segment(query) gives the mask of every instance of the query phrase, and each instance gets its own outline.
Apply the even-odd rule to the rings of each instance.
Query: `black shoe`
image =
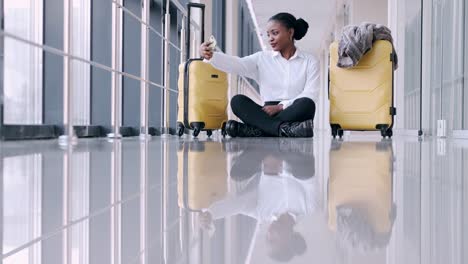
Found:
[[[313,120],[305,120],[307,121],[299,122],[286,122],[280,125],[279,134],[280,137],[312,137],[314,136],[313,129]]]
[[[265,136],[265,133],[261,130],[252,126],[247,125],[233,120],[229,120],[226,125],[226,131],[229,136],[234,138],[237,137],[261,137]]]

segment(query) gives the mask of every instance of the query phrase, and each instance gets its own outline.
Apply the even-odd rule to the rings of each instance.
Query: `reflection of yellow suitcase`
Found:
[[[330,176],[328,184],[328,224],[330,229],[338,233],[347,235],[354,234],[354,238],[364,237],[364,240],[371,239],[370,243],[378,243],[382,244],[388,242],[395,216],[392,194],[392,188],[393,154],[390,142],[375,143],[371,142],[334,142],[330,154]]]
[[[193,136],[198,136],[199,132],[203,130],[207,131],[208,136],[211,136],[213,130],[222,129],[223,136],[225,136],[225,123],[227,120],[227,114],[226,110],[228,103],[228,81],[227,74],[214,68],[211,64],[203,62],[201,58],[195,59],[189,59],[190,49],[190,10],[187,22],[187,46],[186,50],[187,54],[187,62],[179,66],[179,77],[178,84],[179,88],[178,105],[178,117],[177,132],[179,136],[182,136],[185,128],[193,129]],[[204,14],[204,4],[188,3],[188,10],[192,7],[200,8]],[[202,43],[203,41],[204,30],[202,30]],[[204,18],[203,20],[202,29],[204,29]]]
[[[223,149],[223,144],[216,142],[186,142],[178,152],[178,202],[180,207],[196,211],[208,208],[211,204],[224,198],[227,192],[228,177],[227,168],[227,157],[226,153]]]
[[[333,137],[339,136],[343,137],[343,130],[356,130],[360,131],[373,130],[380,130],[382,137],[391,137],[393,133],[392,131],[394,115],[396,115],[396,110],[393,105],[393,48],[390,42],[382,40],[378,40],[373,44],[373,48],[365,54],[356,67],[345,69],[337,67],[338,58],[338,42],[332,43],[330,47],[329,86],[330,114],[330,123]]]

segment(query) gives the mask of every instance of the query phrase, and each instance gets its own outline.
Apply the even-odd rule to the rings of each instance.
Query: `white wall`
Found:
[[[233,0],[229,1],[226,1],[226,33],[225,37],[226,43],[226,54],[233,55],[237,55],[238,47],[238,27],[239,15],[238,4],[239,6],[238,0]],[[237,80],[237,76],[233,75],[230,75],[229,84],[230,82],[230,87],[228,95],[229,101],[234,95],[238,93]],[[235,117],[232,112],[229,103],[228,112],[228,119],[234,119]]]
[[[369,22],[381,24],[386,25],[388,24],[388,0],[351,0],[351,24],[359,24],[363,22]]]
[[[212,1],[214,0],[201,0],[200,2],[206,5],[205,10],[205,39],[208,39],[212,34],[212,28],[213,30],[212,22],[212,18],[213,16],[212,11],[213,13],[212,6],[213,6]]]
[[[226,2],[226,54],[233,55],[238,55],[238,42],[239,36],[238,32],[239,18],[239,0],[230,0]],[[248,85],[248,83],[243,82],[244,86],[239,87],[238,79],[237,75],[230,74],[229,82],[230,82],[228,95],[229,101],[235,95],[241,93],[245,94],[258,103],[260,103],[260,96],[257,91]],[[237,119],[235,115],[233,114],[229,104],[228,111],[228,119]]]

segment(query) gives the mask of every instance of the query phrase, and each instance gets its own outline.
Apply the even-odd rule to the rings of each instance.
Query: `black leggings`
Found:
[[[309,98],[300,98],[295,100],[292,105],[291,105],[281,112],[274,116],[270,116],[262,110],[262,106],[259,105],[245,95],[235,95],[231,101],[231,107],[234,114],[244,123],[251,126],[257,127],[271,136],[278,136],[280,125],[285,122],[301,122],[307,120],[314,119],[315,111],[315,104],[313,100]],[[268,102],[264,105],[276,105],[280,102]]]

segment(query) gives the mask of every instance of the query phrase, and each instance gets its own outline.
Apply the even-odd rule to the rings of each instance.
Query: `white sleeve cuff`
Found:
[[[207,63],[212,64],[213,59],[214,55],[214,52],[213,55],[211,59],[209,60],[205,58],[203,58],[203,62]]]
[[[279,104],[283,105],[283,110],[290,106],[292,104],[291,100],[283,100],[285,101],[281,101]]]
[[[216,57],[220,57],[215,55],[219,52],[214,51],[216,52],[213,52],[213,55],[211,59],[210,60],[204,59],[204,61],[213,65],[214,67],[214,63],[215,65],[217,61]]]

